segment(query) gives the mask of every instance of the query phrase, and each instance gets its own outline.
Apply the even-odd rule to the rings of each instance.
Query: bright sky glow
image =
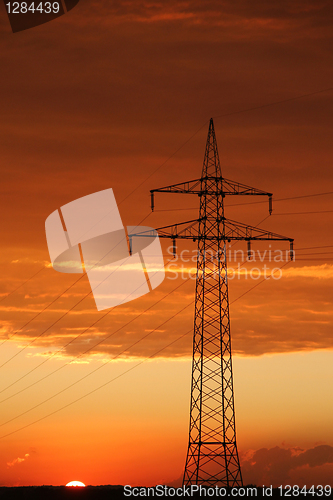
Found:
[[[85,487],[85,484],[79,481],[72,481],[68,483],[65,485],[68,487]]]

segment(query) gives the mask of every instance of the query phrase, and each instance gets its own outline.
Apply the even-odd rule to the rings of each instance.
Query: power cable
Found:
[[[0,439],[3,439],[29,427],[59,412],[80,401],[103,388],[127,373],[158,354],[185,336],[192,331],[192,329],[187,332],[153,354],[147,357],[136,365],[130,368],[117,376],[69,403],[38,419],[28,424],[2,436],[0,436]],[[0,425],[1,426],[5,425],[29,412],[53,398],[73,386],[90,376],[90,375],[103,367],[114,359],[114,357],[99,367],[66,388],[30,409],[16,417],[15,417]],[[266,277],[237,298],[233,300],[230,304],[234,303],[265,281],[271,278],[272,272],[270,276]],[[127,348],[121,353],[125,352],[155,331],[153,330],[136,342],[129,348]],[[181,310],[163,323],[164,324],[182,311]],[[182,309],[183,310],[190,306],[194,301],[194,300]],[[290,262],[286,262],[280,269],[286,266]],[[159,325],[155,330],[160,327]]]
[[[22,330],[46,310],[54,303],[60,298],[78,282],[85,277],[85,272],[73,283],[63,292],[59,295],[45,307],[19,329],[15,331],[12,335],[3,341],[0,345],[0,347],[8,341],[10,340],[18,333]],[[5,364],[0,365],[0,368],[8,362],[19,354],[28,347],[36,340],[42,336],[47,330],[53,326],[69,312],[72,310],[89,295],[93,292],[91,290],[88,294],[81,299],[71,308],[57,320],[46,330],[36,337],[31,343],[24,347],[17,353],[4,363]],[[101,261],[118,246],[118,245],[127,238],[123,238],[96,263],[92,266],[91,270],[92,269],[97,266],[100,261]],[[151,212],[136,226],[137,228],[145,220],[151,215]],[[116,271],[114,270],[110,275],[103,280],[103,282],[112,274]]]
[[[73,339],[66,344],[59,350],[53,353],[46,359],[27,373],[5,388],[0,391],[1,393],[11,387],[41,366],[45,363],[50,359],[67,347],[84,333],[88,330],[94,326],[102,319],[112,311],[109,311],[101,317],[86,329],[79,334]],[[42,332],[29,343],[7,360],[1,365],[0,364],[0,369],[29,347],[57,323],[71,311],[80,303],[87,297],[92,293],[91,291],[87,294],[68,310],[59,318],[54,322],[46,329]],[[256,227],[258,226],[268,218],[270,218],[268,214],[263,220],[258,223]],[[112,248],[108,253],[113,250]],[[80,279],[83,277],[81,275]],[[169,262],[172,260],[171,258]],[[148,216],[144,217],[147,218]],[[58,371],[59,369],[55,370]]]
[[[282,201],[291,200],[304,198],[313,197],[333,194],[333,190],[329,192],[325,192],[313,194],[297,196],[277,199],[273,198],[273,202],[277,202]],[[227,205],[225,206],[226,208],[238,206],[250,205],[266,203],[266,201],[259,201],[255,202],[248,202],[236,204]]]
[[[307,97],[313,96],[322,93],[327,92],[333,90],[333,86],[328,88],[301,95],[273,102],[262,105],[257,106],[241,110],[223,114],[215,116],[212,118],[217,118],[226,117],[242,113],[251,111],[265,108],[271,106],[284,103],[293,101]]]
[[[295,251],[302,250],[314,249],[329,248],[333,248],[333,245],[326,245],[324,246],[307,247],[304,247],[296,249],[295,250]]]
[[[1,403],[21,393],[31,387],[35,385],[49,376],[53,374],[63,368],[69,364],[74,360],[72,358],[72,360],[61,367],[60,367],[52,372],[41,379],[40,379],[34,383],[29,385],[29,386],[8,397],[1,401]],[[84,377],[78,380],[78,381],[64,389],[59,393],[55,394],[57,395],[52,396],[47,400],[38,404],[38,406],[58,395],[71,387],[77,383],[78,383],[88,376],[90,376],[90,375],[104,366],[105,365],[102,365],[96,369],[92,372]],[[118,357],[122,354],[130,349],[142,340],[152,333],[151,331],[150,333],[143,337],[139,340],[135,342],[132,346],[128,347],[120,353],[119,353],[108,361],[106,364],[110,362],[114,359]],[[157,302],[161,302],[164,298],[172,293],[176,290],[180,288],[182,285],[190,280],[190,275],[189,277],[173,290],[170,292],[164,297]],[[86,352],[82,353],[74,359],[76,359],[84,354],[85,354],[93,349],[98,345],[104,342],[107,339],[103,339],[93,346],[85,351]],[[268,214],[262,221],[258,223],[256,227],[258,226],[265,220],[270,216]],[[15,384],[18,380],[12,384],[1,391],[2,392],[10,387]],[[179,314],[177,312],[175,315],[168,319],[166,322],[173,318],[176,314],[177,315]],[[123,327],[128,325],[124,325],[116,331],[120,331]],[[20,415],[18,416],[20,416],[32,410],[27,410],[27,411]],[[193,300],[189,305],[184,308],[185,309],[195,301]],[[118,333],[116,332],[115,332],[111,334],[107,338],[111,337],[114,333]],[[164,323],[163,324],[158,326],[155,330],[161,327]],[[150,308],[154,306],[150,306],[147,310],[152,309]],[[35,370],[31,370],[27,375],[33,371]],[[135,318],[128,323],[128,324],[132,322]],[[110,311],[104,315],[105,317]],[[26,376],[22,376],[20,380]],[[264,280],[269,278],[270,277],[266,277]],[[271,276],[273,274],[274,274],[272,270]],[[42,364],[48,360],[45,360],[41,365]],[[258,286],[258,283],[255,285]],[[139,316],[141,316],[142,312]],[[96,322],[92,325],[96,324]],[[4,425],[6,424],[2,424],[0,425]],[[193,274],[195,273],[190,273]],[[97,322],[99,321],[98,319]],[[19,417],[14,417],[17,418]]]
[[[304,98],[308,97],[333,90],[333,87],[328,87],[330,88],[323,89],[310,93],[304,94],[283,100],[275,101],[265,104],[232,112],[214,116],[213,118],[217,118],[226,117],[251,111],[261,109],[268,107]],[[133,190],[124,198],[118,203],[118,205],[122,204],[132,194],[140,187],[159,170],[171,159],[189,142],[194,138],[197,134],[208,122],[207,119],[204,124],[193,134],[171,155],[150,174]],[[34,275],[23,283],[17,288],[8,294],[7,296],[0,300],[1,301],[3,300],[13,293],[19,288],[32,279],[36,275]],[[252,204],[250,203],[239,204],[241,205]],[[43,266],[38,273],[45,268]],[[192,210],[190,209],[179,209],[182,210]],[[324,194],[333,194],[331,192]],[[228,205],[231,206],[238,206],[236,205]],[[274,201],[280,201],[279,199]],[[261,201],[256,203],[262,203]],[[296,199],[294,198],[288,198],[291,199]],[[158,211],[163,211],[161,210],[155,210]]]
[[[180,310],[165,321],[139,339],[130,346],[125,348],[119,353],[115,356],[104,363],[87,374],[60,391],[27,410],[3,423],[0,426],[1,427],[32,411],[73,387],[101,369],[112,361],[116,359],[123,354],[127,352],[132,348],[142,341],[148,337],[155,331],[159,329],[177,316],[194,303],[194,299],[190,303],[185,306]]]
[[[74,360],[90,351],[112,336],[126,326],[139,317],[176,290],[185,283],[183,283],[170,292],[165,296],[136,317],[102,340],[79,355],[75,357],[70,361],[42,378],[10,396],[0,401],[0,403],[4,402],[19,394],[47,378],[74,361]],[[0,394],[2,393],[23,379],[67,347],[106,316],[113,310],[110,310],[87,328],[81,332],[73,339],[66,344],[60,349],[52,354],[35,367],[15,381],[1,390]],[[22,349],[3,364],[0,368],[6,364],[26,348],[30,346],[33,342],[39,338],[70,311],[75,308],[77,304],[81,302],[92,292],[90,292],[84,297],[50,326],[45,330],[29,344]],[[255,226],[257,227],[271,215],[268,215]],[[165,265],[166,265],[174,259],[170,259]],[[185,282],[186,282],[191,278],[189,277]]]
[[[192,329],[187,332],[159,350],[151,355],[142,360],[134,366],[128,369],[124,372],[115,377],[102,385],[79,398],[56,410],[48,414],[33,422],[28,424],[5,435],[0,437],[2,439],[22,430],[35,424],[53,415],[83,399],[93,393],[108,385],[139,366],[148,360],[152,358],[172,345],[187,335],[192,332]]]
[[[18,290],[28,282],[34,278],[36,276],[42,271],[45,269],[45,266],[44,266],[38,270],[38,271],[25,281],[21,283],[18,287],[6,294],[4,298],[3,296],[0,300],[0,302],[1,302],[6,299]]]
[[[189,280],[186,280],[165,295],[160,299],[147,308],[139,314],[113,332],[78,355],[74,357],[69,361],[60,367],[31,384],[10,396],[0,401],[0,404],[30,388],[40,382],[51,376],[70,364],[77,359],[81,357],[97,347],[97,346],[101,344],[126,327],[161,302],[173,293],[187,282]],[[48,361],[57,354],[94,326],[101,320],[110,314],[111,310],[110,310],[87,328],[81,332],[73,339],[59,350],[55,352],[38,365],[22,376],[14,382],[9,385],[1,390],[0,394],[2,393],[20,381],[33,372]]]
[[[270,215],[278,216],[283,215],[294,215],[313,214],[328,213],[332,213],[333,210],[324,210],[320,211],[316,211],[298,212],[292,212],[278,213],[274,212]],[[183,211],[187,211],[191,210],[198,209],[198,207],[191,207],[187,208],[164,209],[155,209],[154,212],[164,212]],[[226,208],[245,205],[252,204],[262,203],[266,203],[266,201],[260,201],[258,202],[241,203],[239,204],[225,205],[225,209]],[[280,201],[289,199],[294,199],[306,197],[311,196],[316,196],[329,194],[333,194],[333,193],[324,193],[313,195],[307,195],[298,197],[281,199],[273,199],[273,201]]]
[[[304,215],[313,214],[328,213],[332,213],[333,211],[333,210],[323,210],[321,211],[316,211],[298,212],[293,212],[275,213],[271,214],[275,216],[288,215]]]

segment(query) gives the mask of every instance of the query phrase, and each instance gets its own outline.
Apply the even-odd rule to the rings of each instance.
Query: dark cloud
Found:
[[[40,27],[13,35],[4,15],[1,19],[1,103],[2,115],[0,141],[2,236],[4,243],[0,294],[13,290],[49,259],[45,240],[44,223],[47,216],[60,206],[74,199],[105,188],[113,188],[125,224],[136,224],[149,213],[149,189],[200,176],[207,130],[206,126],[165,165],[165,160],[211,117],[329,87],[332,80],[332,7],[330,2],[279,2],[275,4],[259,1],[133,2],[116,2],[81,0],[78,6],[65,16]],[[325,191],[332,180],[332,93],[328,92],[301,100],[215,120],[223,175],[273,192],[276,198]],[[297,277],[262,285],[230,307],[234,353],[248,355],[332,347],[330,281]],[[331,196],[274,203],[274,215],[263,224],[269,230],[295,238],[297,247],[310,246],[309,237],[319,245],[329,245],[332,214],[282,217],[279,212],[331,209]],[[49,269],[1,304],[3,335],[14,332],[74,281],[77,277],[60,275]],[[124,338],[122,331],[98,348],[98,352],[114,354],[137,340],[146,329],[153,329],[193,299],[193,283],[159,305],[147,320],[147,315],[133,323]],[[90,296],[80,306],[49,330],[36,344],[46,348],[63,345],[63,339],[86,328],[99,317]],[[193,307],[189,309],[130,352],[134,356],[149,355],[193,327]],[[20,334],[20,338],[30,339],[49,326],[89,291],[87,280],[83,280]],[[65,349],[70,354],[80,352],[86,344],[105,337],[123,324],[129,312],[124,305]],[[268,212],[262,205],[226,209],[226,216],[255,225]],[[156,228],[187,217],[187,212],[155,212],[147,222]],[[131,304],[131,312],[141,311],[171,289],[175,282],[166,282],[155,293]],[[163,355],[174,356],[191,355],[190,335],[163,351]],[[160,196],[156,202],[158,208],[195,206],[198,202]],[[237,298],[255,283],[234,281],[230,282],[230,299]],[[162,164],[161,168],[123,203],[119,203]]]
[[[244,113],[229,114],[331,87],[333,79],[332,48],[332,2],[320,0],[266,2],[262,0],[125,1],[81,0],[76,8],[58,19],[37,28],[12,35],[2,2],[0,9],[0,112],[0,201],[1,223],[0,285],[0,324],[1,340],[15,334],[18,349],[42,335],[16,359],[19,372],[7,363],[3,379],[5,386],[24,374],[28,356],[43,355],[28,362],[35,367],[58,349],[66,360],[88,350],[104,359],[119,355],[126,357],[150,357],[185,333],[191,332],[157,355],[169,357],[191,356],[194,304],[169,321],[165,322],[195,298],[193,280],[127,325],[180,283],[168,280],[147,296],[112,310],[105,318],[95,309],[86,277],[69,289],[78,276],[60,274],[47,267],[32,280],[28,279],[49,262],[44,226],[46,217],[62,205],[87,194],[113,187],[124,223],[132,226],[149,214],[149,190],[200,176],[209,118],[214,115],[223,176],[273,192],[276,199],[329,191],[332,184],[332,91]],[[242,280],[230,282],[231,324],[234,354],[248,355],[332,348],[332,280],[318,274],[311,277],[291,276],[276,282],[268,282],[233,302],[256,283]],[[332,448],[325,445],[304,451],[278,448],[259,450],[242,461],[245,482],[261,484],[289,480],[319,469],[327,485],[332,475]],[[295,238],[295,248],[331,245],[332,214],[279,217],[278,212],[332,210],[332,196],[275,202],[273,216],[260,227]],[[263,220],[268,207],[250,205],[226,209],[226,216],[254,225]],[[186,212],[154,212],[144,223],[156,227],[196,217],[197,210]],[[48,470],[34,466],[31,456],[21,467],[32,467],[26,481],[61,481],[52,463],[42,458]],[[198,199],[160,196],[156,201],[156,209],[197,207]],[[331,254],[321,257],[312,254],[288,267],[331,263]],[[8,342],[2,349],[2,364],[17,350]],[[4,464],[27,452],[19,448],[2,460]],[[63,292],[62,296],[28,325],[24,325]],[[78,440],[88,451],[87,465],[91,464],[91,453],[86,438]],[[58,445],[60,470],[64,471],[63,451]],[[22,285],[17,291],[2,301],[2,297]],[[54,366],[52,362],[44,366],[52,373]],[[57,421],[55,436],[61,426]]]
[[[51,268],[46,268],[7,298],[3,295],[0,303],[2,339],[10,337],[18,342],[35,340],[33,346],[44,349],[46,356],[52,349],[61,349],[61,355],[75,356],[89,349],[89,354],[129,357],[144,357],[154,355],[165,357],[191,356],[194,306],[194,280],[185,281],[180,278],[176,281],[167,279],[153,292],[141,298],[113,309],[97,312],[86,276],[74,275],[66,275],[55,271]],[[281,353],[333,348],[331,331],[332,317],[332,303],[329,298],[333,279],[323,277],[326,271],[312,266],[313,277],[302,276],[303,268],[290,265],[285,269],[298,273],[295,277],[287,275],[276,281],[271,279],[251,290],[259,281],[242,278],[229,281],[232,345],[234,354],[249,356],[258,356],[269,353]],[[41,261],[28,265],[24,259],[6,266],[10,256],[5,254],[2,266],[3,272],[1,280],[3,292],[13,290],[40,269]],[[25,352],[35,353],[32,347]],[[188,331],[185,337],[179,338]],[[42,313],[33,319],[43,309]]]
[[[81,1],[79,5],[65,16],[38,28],[14,35],[4,26],[1,36],[1,100],[2,118],[0,140],[2,192],[0,205],[5,217],[2,233],[11,245],[31,246],[33,242],[42,243],[41,228],[47,215],[64,202],[111,185],[120,199],[126,195],[180,146],[210,117],[328,87],[332,79],[331,29],[327,34],[323,25],[332,19],[330,2],[279,2],[277,6],[261,2],[128,2]],[[331,94],[327,93],[277,107],[216,121],[224,176],[240,178],[248,183],[260,184],[275,192],[321,189],[330,179],[332,150],[331,141]],[[205,127],[190,144],[143,186],[140,198],[134,198],[144,215],[148,209],[148,191],[153,186],[197,175],[200,171],[206,132]],[[320,175],[315,175],[315,165],[320,165]],[[125,206],[122,213],[131,216],[129,208]],[[289,184],[282,182],[287,176]]]
[[[244,458],[242,462],[242,472],[245,484],[268,485],[278,486],[287,483],[294,484],[291,482],[293,472],[297,469],[306,466],[313,468],[319,468],[324,465],[333,463],[333,447],[328,445],[321,445],[310,449],[304,450],[290,448],[286,449],[277,446],[271,449],[263,448],[256,451],[252,454],[250,458]],[[327,484],[330,484],[330,477],[327,477]],[[298,484],[301,488],[304,484]]]

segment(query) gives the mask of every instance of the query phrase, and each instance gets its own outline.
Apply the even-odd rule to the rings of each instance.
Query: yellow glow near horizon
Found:
[[[83,483],[79,481],[72,481],[68,483],[67,482],[66,487],[83,487],[87,486]]]

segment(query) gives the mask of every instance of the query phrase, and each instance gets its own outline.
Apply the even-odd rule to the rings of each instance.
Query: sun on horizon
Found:
[[[87,486],[82,482],[78,481],[72,481],[68,483],[67,482],[66,487],[83,487]]]

